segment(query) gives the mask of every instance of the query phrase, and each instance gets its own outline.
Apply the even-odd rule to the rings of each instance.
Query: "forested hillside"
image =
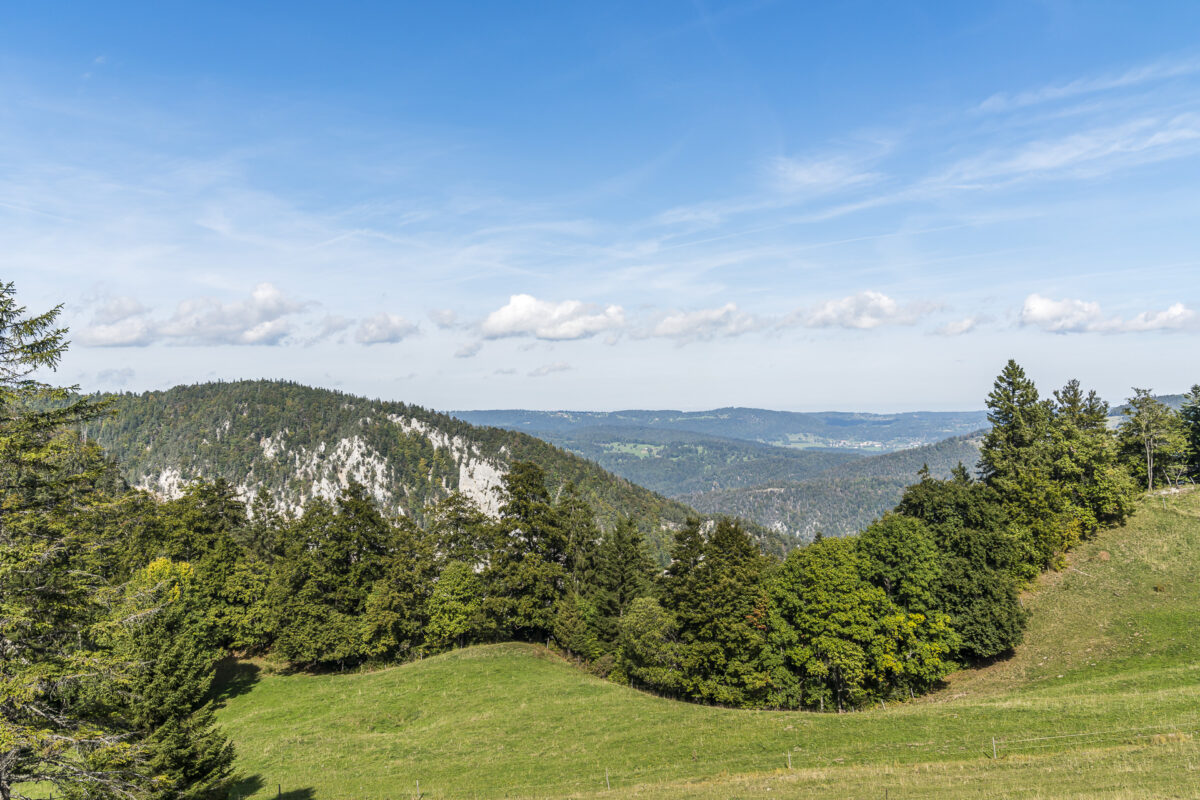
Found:
[[[972,470],[979,458],[980,433],[952,438],[930,445],[858,459],[836,466],[806,480],[773,482],[758,486],[683,494],[678,498],[702,512],[728,514],[756,522],[790,537],[810,540],[818,533],[837,536],[855,533],[896,505],[905,487],[916,481],[922,468],[927,465],[932,478],[947,478],[959,462]]]
[[[984,411],[952,412],[917,412],[890,414],[839,412],[793,412],[746,408],[722,408],[708,411],[688,412],[669,410],[631,410],[611,412],[502,410],[453,411],[454,416],[472,423],[525,431],[540,437],[574,433],[590,427],[656,429],[687,432],[787,447],[847,448],[878,452],[910,448],[977,430],[987,422]]]
[[[609,471],[668,497],[717,490],[805,480],[836,466],[865,458],[860,451],[787,448],[672,429],[597,426],[568,431],[544,432],[538,435],[554,444],[596,462]]]
[[[129,483],[175,497],[189,481],[199,478],[227,480],[246,499],[261,490],[284,509],[296,512],[314,498],[333,499],[351,481],[358,481],[384,510],[420,521],[427,505],[459,490],[486,511],[496,511],[499,502],[496,489],[511,462],[529,460],[542,466],[553,493],[571,483],[606,525],[627,514],[642,522],[653,550],[661,557],[671,534],[662,527],[680,525],[693,511],[532,436],[496,428],[480,428],[457,419],[408,404],[367,399],[286,382],[244,381],[181,386],[165,391],[107,396],[114,413],[86,426],[85,433],[115,459]],[[763,531],[766,548],[777,552],[787,548],[782,538]]]

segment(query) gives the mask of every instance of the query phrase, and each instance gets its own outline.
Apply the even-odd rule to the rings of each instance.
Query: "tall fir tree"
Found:
[[[80,513],[96,502],[97,465],[73,457],[78,440],[64,429],[96,418],[104,410],[91,399],[76,400],[71,389],[54,388],[32,377],[37,370],[54,371],[67,348],[66,330],[56,324],[62,306],[31,316],[18,304],[12,282],[0,284],[0,800],[11,800],[16,783],[42,782],[59,793],[101,798],[135,790],[139,784],[130,732],[103,702],[113,680],[121,680],[125,667],[113,654],[98,647],[91,629],[104,612],[98,593],[102,583],[92,570],[82,568],[89,552],[98,546],[87,526],[78,525]]]

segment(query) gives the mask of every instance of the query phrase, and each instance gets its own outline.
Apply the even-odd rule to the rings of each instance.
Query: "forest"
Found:
[[[419,516],[389,514],[357,483],[332,500],[314,499],[298,514],[279,507],[265,490],[245,504],[227,482],[197,480],[172,501],[127,486],[116,463],[82,432],[112,412],[106,402],[38,379],[57,366],[67,346],[57,309],[30,315],[8,284],[0,285],[0,790],[0,800],[25,797],[29,786],[50,786],[59,798],[224,798],[233,784],[233,749],[213,720],[213,690],[216,665],[229,656],[261,655],[295,671],[338,671],[396,664],[476,642],[545,641],[598,675],[669,697],[723,706],[846,712],[877,702],[903,701],[933,689],[952,670],[1002,656],[1020,642],[1026,618],[1018,593],[1041,572],[1061,567],[1064,553],[1102,528],[1125,522],[1139,493],[1186,480],[1200,467],[1200,385],[1193,386],[1178,412],[1136,389],[1118,430],[1107,427],[1108,404],[1073,380],[1044,398],[1019,365],[1009,360],[994,382],[978,466],[959,465],[947,479],[924,472],[891,510],[855,536],[820,538],[781,557],[766,554],[737,520],[689,520],[675,529],[665,570],[653,558],[638,518],[604,519],[571,483],[551,493],[544,468],[532,460],[515,461],[503,477],[497,515],[489,516],[458,492],[433,500]]]

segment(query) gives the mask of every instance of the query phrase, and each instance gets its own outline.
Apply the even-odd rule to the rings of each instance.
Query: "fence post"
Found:
[[[993,760],[997,760],[997,749],[995,737],[993,735],[992,739],[993,751]]]

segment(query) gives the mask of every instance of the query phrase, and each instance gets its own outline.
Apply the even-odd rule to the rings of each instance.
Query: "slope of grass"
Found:
[[[1107,532],[1078,548],[1067,570],[1047,577],[1027,599],[1034,614],[1025,644],[1006,662],[952,676],[944,690],[914,702],[843,715],[796,712],[750,712],[695,706],[650,696],[587,676],[538,646],[512,644],[472,648],[368,675],[262,675],[226,700],[219,718],[236,743],[246,796],[273,797],[279,785],[292,800],[364,800],[415,796],[417,780],[423,797],[874,797],[1089,797],[1190,797],[1200,795],[1200,579],[1200,492],[1148,500],[1127,528]]]

